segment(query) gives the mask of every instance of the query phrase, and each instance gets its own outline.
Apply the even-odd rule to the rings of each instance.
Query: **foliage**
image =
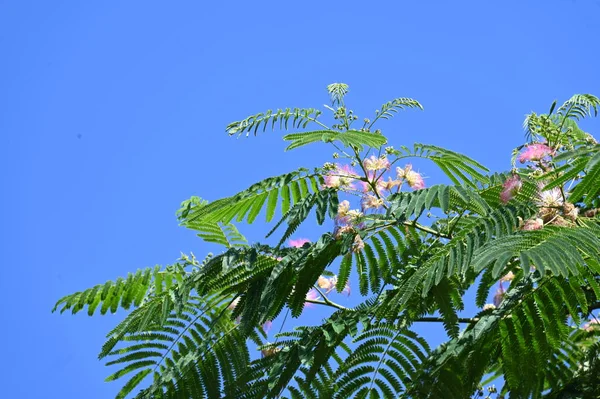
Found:
[[[200,261],[184,254],[175,265],[145,269],[60,299],[53,310],[78,312],[87,309],[89,315],[134,308],[109,334],[99,356],[117,369],[106,380],[126,378],[118,397],[157,398],[463,398],[474,396],[525,398],[588,398],[600,396],[600,323],[595,315],[600,306],[600,145],[577,125],[583,117],[597,115],[600,99],[588,94],[576,95],[558,107],[555,101],[548,114],[528,114],[525,124],[527,142],[514,150],[509,172],[491,174],[482,164],[460,153],[427,144],[392,148],[374,123],[393,117],[401,110],[422,109],[421,103],[409,98],[397,98],[383,104],[359,129],[356,114],[345,106],[349,85],[337,82],[328,86],[334,124],[326,126],[320,110],[296,108],[258,113],[226,127],[230,135],[277,128],[295,130],[283,136],[288,151],[321,142],[335,147],[334,162],[265,179],[232,196],[208,202],[195,196],[183,202],[177,214],[179,221],[205,241],[222,246],[223,252]],[[249,242],[232,222],[254,223],[261,213],[269,224],[266,237],[280,233],[274,245]],[[422,174],[405,161],[410,158],[429,159],[452,183],[426,186]],[[312,242],[287,241],[313,216],[320,226],[330,219],[334,228]],[[318,325],[284,330],[287,321],[310,311],[309,306],[321,306],[333,311]],[[443,327],[448,340],[434,349],[414,331],[416,322]],[[361,303],[351,309],[333,301],[334,291],[349,293],[349,281],[357,281]],[[282,326],[272,343],[265,332],[274,320]],[[471,287],[476,293],[475,304],[465,304]],[[310,124],[318,130],[299,131]],[[361,206],[352,208],[357,197]]]

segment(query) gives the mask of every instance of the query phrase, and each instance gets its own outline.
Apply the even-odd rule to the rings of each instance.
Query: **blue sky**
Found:
[[[372,2],[251,2],[149,1],[103,2],[31,1],[0,1],[0,203],[0,245],[3,359],[2,376],[5,397],[34,398],[113,398],[120,384],[102,382],[109,372],[96,358],[106,334],[123,314],[92,318],[49,313],[58,297],[123,275],[138,268],[174,262],[182,251],[203,255],[212,249],[177,224],[174,214],[181,201],[195,195],[211,200],[230,195],[261,179],[303,166],[318,166],[330,159],[331,149],[320,145],[284,154],[281,133],[268,133],[248,139],[229,138],[223,129],[230,122],[273,107],[319,107],[327,101],[325,85],[336,81],[350,84],[349,104],[361,116],[368,116],[385,101],[402,96],[417,98],[425,107],[425,112],[407,112],[381,126],[393,145],[421,142],[448,147],[476,158],[495,171],[508,169],[511,149],[523,142],[522,120],[529,111],[546,112],[554,98],[563,101],[575,93],[600,94],[599,60],[600,2],[593,0]],[[441,175],[430,165],[422,165],[428,184],[441,182]],[[420,330],[435,343],[442,339],[440,330],[428,325]],[[266,226],[240,227],[251,239],[259,239]],[[299,234],[315,239],[323,230],[308,226]],[[593,132],[599,121],[583,125]]]

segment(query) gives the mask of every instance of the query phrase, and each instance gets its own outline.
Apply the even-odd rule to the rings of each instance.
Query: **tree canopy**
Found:
[[[144,269],[59,299],[53,310],[102,314],[131,308],[129,315],[109,333],[98,357],[121,368],[106,379],[123,381],[118,398],[415,398],[466,398],[472,396],[523,398],[590,398],[600,394],[600,324],[594,313],[600,306],[600,144],[577,124],[583,118],[597,115],[600,99],[590,94],[575,95],[559,106],[555,101],[546,113],[529,113],[524,122],[526,142],[514,149],[510,170],[494,174],[478,161],[453,151],[427,144],[393,147],[378,125],[402,111],[423,109],[419,101],[399,97],[383,104],[371,118],[360,119],[346,104],[347,84],[329,84],[330,105],[325,110],[290,108],[255,114],[227,126],[228,135],[256,135],[269,129],[286,131],[287,151],[318,143],[335,147],[332,162],[265,179],[229,197],[210,202],[194,196],[183,202],[177,214],[179,221],[205,241],[222,245],[222,252],[201,259],[185,254],[171,266]],[[263,329],[277,318],[298,318],[308,305],[326,307],[332,310],[319,326],[297,326],[277,334],[274,342],[268,342]],[[433,349],[413,328],[420,321],[440,322],[448,335],[448,341]],[[452,183],[426,186],[422,175],[410,163],[414,157],[431,161]],[[249,243],[237,226],[263,221],[270,224],[265,237],[278,237],[277,244]],[[362,303],[352,309],[334,302],[332,292],[349,292],[349,276],[356,276]],[[293,239],[300,224],[316,221],[320,226],[331,220],[334,226],[314,241]],[[474,286],[477,311],[464,318],[465,293]],[[497,389],[488,385],[499,379],[505,383]]]

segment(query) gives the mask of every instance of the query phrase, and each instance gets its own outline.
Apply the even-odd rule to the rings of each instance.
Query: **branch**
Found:
[[[323,301],[307,299],[305,302],[319,304],[325,305],[336,308],[337,309],[343,310],[347,310],[349,309],[345,307],[334,302],[327,298],[326,294],[322,292],[322,291],[318,285],[313,286],[321,296],[323,299]]]

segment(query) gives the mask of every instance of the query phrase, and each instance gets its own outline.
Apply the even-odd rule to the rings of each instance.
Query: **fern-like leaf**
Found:
[[[297,129],[304,128],[311,122],[317,122],[317,118],[321,115],[322,111],[311,108],[286,108],[285,110],[279,109],[276,111],[269,110],[264,113],[259,113],[248,117],[240,121],[230,123],[226,129],[229,135],[239,134],[240,135],[245,132],[249,135],[252,130],[255,136],[261,125],[264,132],[267,128],[270,123],[273,130],[279,121],[278,128],[287,130],[289,128]]]

